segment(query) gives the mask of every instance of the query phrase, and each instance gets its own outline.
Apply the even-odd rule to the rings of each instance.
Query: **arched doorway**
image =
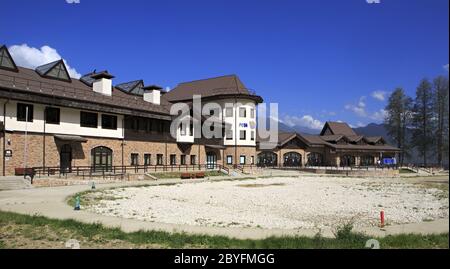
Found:
[[[285,154],[284,155],[284,161],[283,166],[288,167],[300,167],[302,164],[302,155],[296,152],[289,152]]]
[[[308,158],[307,165],[310,166],[322,166],[323,164],[323,155],[320,153],[314,152],[312,152],[308,154]]]
[[[209,169],[215,169],[217,165],[217,156],[215,152],[207,152],[206,157],[206,168]]]
[[[60,167],[61,173],[70,173],[72,169],[72,148],[70,144],[65,144],[61,146],[60,153]]]
[[[258,154],[257,161],[257,166],[263,167],[272,166],[277,166],[277,161],[278,157],[277,154],[274,153],[269,151],[265,151]]]
[[[94,171],[111,171],[112,169],[112,157],[113,152],[111,149],[107,147],[100,146],[95,148],[94,147],[91,151],[91,155],[92,165]]]
[[[340,166],[344,167],[355,166],[356,162],[356,160],[355,156],[349,155],[342,155],[340,161]]]

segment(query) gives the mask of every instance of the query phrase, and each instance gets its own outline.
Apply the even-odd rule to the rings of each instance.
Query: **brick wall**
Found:
[[[140,165],[144,165],[144,154],[151,154],[151,165],[156,165],[157,154],[162,154],[164,164],[170,164],[170,155],[176,154],[176,164],[179,165],[181,160],[181,155],[186,155],[186,164],[191,164],[191,155],[196,155],[196,164],[206,164],[206,151],[214,151],[217,156],[217,164],[222,165],[224,162],[222,150],[216,149],[206,149],[204,145],[190,145],[180,146],[173,142],[166,143],[162,142],[142,141],[126,141],[122,144],[122,139],[94,138],[87,138],[87,142],[83,143],[79,142],[66,142],[55,140],[54,136],[49,134],[48,135],[28,133],[27,138],[27,167],[60,167],[60,151],[62,146],[66,144],[71,145],[72,151],[72,166],[90,166],[92,163],[91,150],[99,146],[109,147],[113,152],[113,165],[118,166],[123,165],[127,166],[131,165],[131,153],[138,154],[139,158],[138,160]],[[15,132],[11,133],[6,133],[6,140],[11,142],[6,144],[6,149],[12,150],[13,155],[10,159],[6,161],[5,170],[5,175],[14,175],[15,168],[24,167],[24,153],[25,137],[24,133]],[[244,147],[239,149],[239,154],[244,154],[249,156],[255,152],[254,148]],[[0,170],[3,171],[3,163],[0,161]],[[0,138],[1,145],[3,148],[3,137]],[[44,138],[45,140],[45,152],[44,149]],[[3,149],[1,153],[3,156]]]

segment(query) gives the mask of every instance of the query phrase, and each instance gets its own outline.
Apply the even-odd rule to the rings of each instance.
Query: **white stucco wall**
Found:
[[[50,124],[45,124],[45,133],[60,134],[97,137],[116,138],[123,138],[123,116],[114,114],[94,112],[98,114],[98,124],[97,128],[80,127],[80,111],[86,111],[62,107],[58,107],[60,110],[60,125]],[[36,104],[25,102],[19,102],[21,103],[34,105],[33,112],[33,122],[17,121],[16,115],[17,115],[17,101],[10,101],[6,106],[6,120],[5,129],[8,131],[25,131],[26,128],[28,132],[44,133],[44,112],[46,105]],[[101,115],[103,114],[113,115],[117,116],[117,130],[101,129]],[[0,119],[2,122],[4,113],[3,108],[4,101],[0,104],[2,104]]]
[[[249,99],[238,99],[236,104],[236,100],[232,99],[225,100],[221,100],[220,104],[222,108],[221,114],[222,112],[224,122],[231,125],[233,135],[233,139],[228,141],[225,134],[224,141],[224,145],[229,146],[235,145],[242,146],[256,146],[256,106],[255,102]],[[226,117],[226,107],[233,107],[233,117]],[[241,129],[247,131],[245,140],[241,140],[239,139]],[[240,117],[239,112],[240,108],[246,108],[246,117]],[[254,141],[251,140],[251,134],[252,130],[254,133]],[[254,113],[253,117],[251,117],[251,109],[254,109]]]

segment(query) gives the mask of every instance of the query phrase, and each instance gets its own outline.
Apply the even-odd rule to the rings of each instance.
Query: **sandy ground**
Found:
[[[209,182],[163,186],[135,187],[106,190],[92,194],[95,201],[87,210],[98,214],[163,223],[221,227],[251,227],[271,229],[301,229],[334,227],[345,222],[352,221],[356,227],[376,226],[379,222],[379,215],[381,210],[385,211],[387,225],[425,222],[449,217],[448,189],[444,190],[392,179],[375,179],[301,176],[294,178],[284,178],[278,177],[252,180]]]

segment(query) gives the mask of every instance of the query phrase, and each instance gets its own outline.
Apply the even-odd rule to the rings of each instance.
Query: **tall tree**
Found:
[[[389,135],[396,143],[398,148],[402,150],[399,156],[399,164],[403,165],[405,157],[408,155],[409,149],[409,144],[407,140],[407,128],[411,121],[412,99],[405,94],[403,88],[397,88],[390,96],[387,105],[385,109],[387,113],[385,114],[387,115],[384,122],[386,128]]]
[[[435,126],[434,135],[436,138],[436,146],[437,160],[440,166],[443,166],[444,155],[446,158],[448,155],[448,144],[449,135],[448,137],[449,119],[449,79],[443,76],[439,76],[433,80],[433,109],[435,116],[436,125]]]
[[[420,83],[416,91],[416,96],[413,108],[413,117],[412,121],[413,131],[413,137],[412,141],[415,148],[416,147],[420,155],[423,159],[423,164],[426,166],[428,163],[428,154],[431,150],[434,143],[433,136],[434,113],[433,112],[433,98],[432,85],[427,79],[423,79]]]

